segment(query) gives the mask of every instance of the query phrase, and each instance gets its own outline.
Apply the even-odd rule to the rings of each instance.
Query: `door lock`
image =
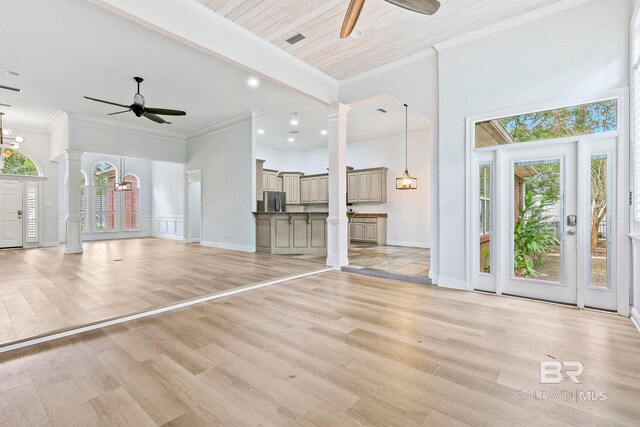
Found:
[[[577,216],[575,215],[571,215],[567,216],[567,226],[571,227],[575,227],[577,224]]]
[[[570,236],[572,236],[576,235],[576,231],[575,229],[571,229],[567,231],[567,234]]]

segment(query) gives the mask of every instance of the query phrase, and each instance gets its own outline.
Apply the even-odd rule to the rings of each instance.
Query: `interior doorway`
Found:
[[[23,196],[22,192],[23,188],[22,181],[18,180],[6,180],[0,180],[0,248],[14,248],[23,246]]]
[[[187,172],[187,189],[186,193],[187,197],[187,243],[201,243],[202,223],[202,193],[201,170],[196,170]]]

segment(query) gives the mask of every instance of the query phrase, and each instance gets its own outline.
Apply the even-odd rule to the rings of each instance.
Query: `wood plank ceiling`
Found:
[[[339,32],[349,0],[196,0],[204,5],[331,76],[340,80],[423,51],[437,43],[560,1],[556,0],[441,0],[442,6],[439,12],[433,16],[420,15],[392,5],[382,0],[367,0],[356,30],[364,31],[364,37],[358,39],[348,38],[340,41]],[[307,38],[293,46],[285,41],[297,33],[301,33]]]

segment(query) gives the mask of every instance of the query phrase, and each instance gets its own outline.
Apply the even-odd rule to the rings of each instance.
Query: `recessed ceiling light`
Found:
[[[260,83],[258,78],[252,77],[250,78],[249,78],[247,82],[248,86],[253,88],[258,87]]]
[[[258,134],[262,135],[266,134],[265,133],[264,129],[258,129]]]
[[[328,131],[326,130],[322,130],[321,133],[321,135],[326,136],[328,133]]]
[[[297,112],[296,114],[295,112],[291,114],[291,118],[290,123],[292,126],[298,126],[299,124],[299,120],[297,116]]]
[[[356,39],[362,38],[364,35],[364,31],[360,30],[354,30],[351,34],[351,38]]]
[[[293,137],[289,137],[288,140],[288,142],[293,143],[291,142],[295,142],[295,139]]]

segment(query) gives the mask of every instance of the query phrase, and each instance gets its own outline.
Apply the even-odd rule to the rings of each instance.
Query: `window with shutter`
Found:
[[[117,180],[116,168],[111,163],[105,162],[100,162],[95,167],[93,173],[93,184],[94,207],[95,223],[94,227],[95,231],[114,231],[118,230],[118,199],[117,194],[113,188]]]
[[[132,191],[125,191],[123,195],[124,197],[124,222],[123,226],[125,230],[136,230],[140,229],[139,206],[139,192],[140,186],[139,180],[135,175],[129,174],[124,177],[124,181],[131,183]]]
[[[39,192],[37,183],[27,183],[26,188],[26,243],[37,243],[39,239],[38,216],[38,200]]]

